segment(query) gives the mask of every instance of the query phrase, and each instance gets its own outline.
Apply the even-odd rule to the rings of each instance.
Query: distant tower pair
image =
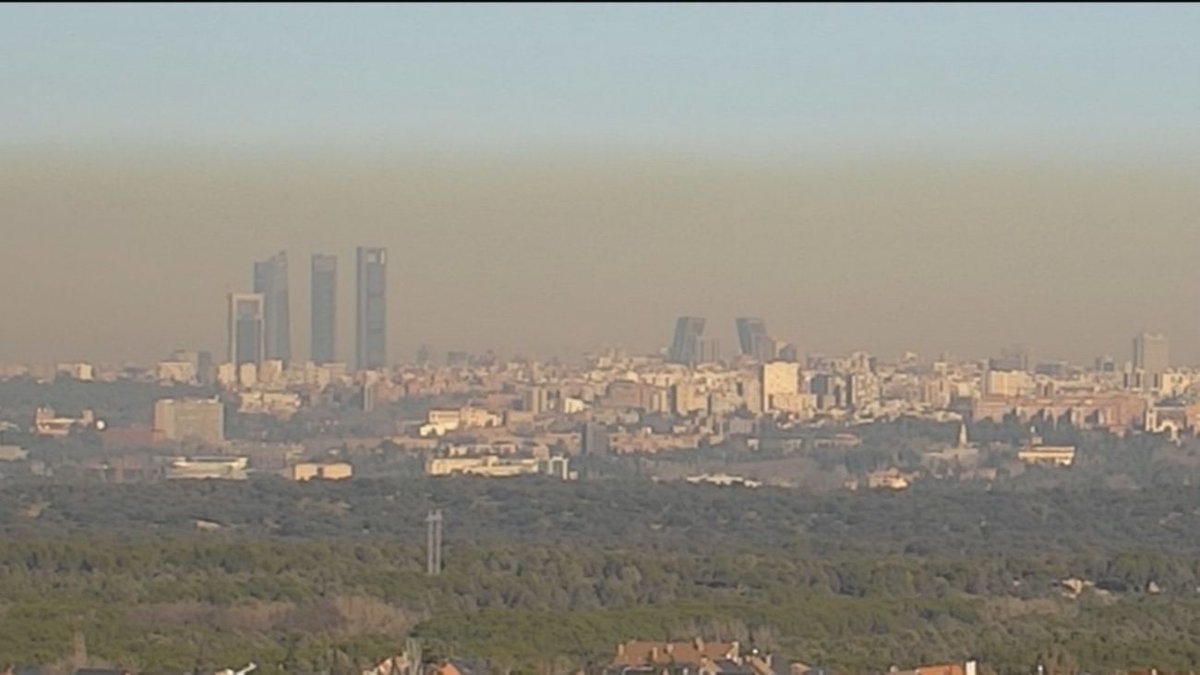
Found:
[[[685,316],[677,319],[674,335],[668,354],[669,362],[692,365],[720,360],[719,347],[716,338],[707,338],[703,335],[706,322],[705,318]],[[763,363],[773,360],[776,356],[774,340],[769,337],[763,319],[754,317],[740,317],[735,320],[741,354],[753,357]]]
[[[358,247],[356,254],[356,298],[355,363],[356,369],[365,370],[385,367],[387,362],[386,248]],[[317,363],[336,362],[336,299],[337,257],[329,254],[313,254],[312,261],[312,346],[313,361]]]

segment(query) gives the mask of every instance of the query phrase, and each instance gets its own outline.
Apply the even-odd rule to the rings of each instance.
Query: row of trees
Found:
[[[754,549],[799,541],[821,555],[839,552],[978,553],[1001,554],[1011,551],[1146,550],[1195,554],[1200,547],[1200,492],[1189,486],[1168,485],[1149,491],[1089,487],[1070,489],[1032,489],[919,483],[908,491],[816,494],[793,490],[722,488],[636,479],[565,482],[534,476],[504,480],[462,478],[358,479],[348,482],[295,483],[273,478],[242,483],[221,481],[120,485],[7,482],[0,494],[0,529],[155,528],[178,531],[192,529],[197,521],[213,522],[242,532],[303,537],[396,537],[423,541],[425,512],[434,507],[446,512],[449,539],[534,540],[626,546],[632,543],[690,548]]]
[[[302,484],[277,481],[107,486],[8,483],[0,495],[0,659],[30,664],[62,660],[82,634],[94,659],[159,673],[258,662],[266,673],[320,672],[389,654],[411,633],[421,636],[432,655],[477,655],[506,670],[561,672],[604,662],[620,639],[736,638],[789,657],[855,672],[976,657],[1003,672],[1025,672],[1039,654],[1092,670],[1123,667],[1194,668],[1200,666],[1200,648],[1189,635],[1200,622],[1200,561],[1195,557],[1200,495],[1183,487],[1144,492],[1099,489],[1018,491],[918,488],[901,494],[813,495],[796,491],[731,489],[630,480],[572,484],[531,478],[507,481],[411,479]],[[424,575],[423,514],[432,506],[447,514],[446,569],[439,577]],[[1095,585],[1076,599],[1064,598],[1062,579],[1086,579]],[[223,524],[220,531],[196,531],[196,519]]]
[[[1200,647],[1190,639],[1190,628],[1200,621],[1200,602],[1193,591],[1199,565],[1189,556],[1073,554],[979,558],[891,556],[872,560],[855,557],[816,559],[787,550],[692,557],[668,551],[456,543],[441,576],[422,575],[419,550],[405,544],[180,534],[167,536],[14,537],[0,543],[0,657],[24,663],[48,663],[67,657],[76,635],[84,635],[92,657],[153,672],[178,672],[255,660],[268,673],[319,672],[335,652],[349,662],[388,655],[411,633],[423,639],[431,656],[475,655],[507,670],[587,668],[607,661],[616,642],[628,639],[734,639],[778,654],[860,673],[883,667],[981,658],[1000,672],[1022,672],[1036,653],[1053,648],[1091,670],[1151,664],[1160,668],[1194,668],[1200,661]],[[1134,589],[1150,576],[1161,580],[1164,592],[1087,593],[1075,600],[1062,598],[1056,581],[1066,573],[1106,575]]]

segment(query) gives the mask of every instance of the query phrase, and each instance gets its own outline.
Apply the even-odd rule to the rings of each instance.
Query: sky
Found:
[[[772,333],[809,351],[988,355],[1014,343],[1028,344],[1036,357],[1084,360],[1103,352],[1128,359],[1132,334],[1144,329],[1167,332],[1176,362],[1200,362],[1200,316],[1187,301],[1199,284],[1200,208],[1200,6],[1194,5],[261,5],[6,5],[0,8],[0,360],[157,360],[176,348],[224,350],[224,294],[250,288],[252,263],[284,249],[290,257],[294,347],[308,353],[308,255],[326,251],[340,255],[339,352],[351,358],[354,246],[389,247],[389,347],[393,360],[410,360],[418,347],[565,356],[610,345],[650,352],[666,344],[677,315],[704,315],[727,353],[734,348],[733,317],[762,315]]]

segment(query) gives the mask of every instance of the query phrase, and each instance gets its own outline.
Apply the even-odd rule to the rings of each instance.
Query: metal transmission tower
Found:
[[[406,640],[405,653],[410,664],[409,675],[419,675],[422,671],[423,655],[422,646],[420,640],[411,637]]]
[[[441,510],[433,510],[428,513],[426,520],[427,528],[427,575],[434,576],[439,575],[442,567],[443,516]]]

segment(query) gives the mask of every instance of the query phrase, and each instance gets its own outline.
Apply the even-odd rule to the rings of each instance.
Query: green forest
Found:
[[[300,484],[275,479],[118,485],[6,482],[0,498],[0,663],[61,664],[84,649],[93,663],[127,666],[146,673],[178,673],[258,663],[262,673],[353,673],[400,649],[409,635],[420,638],[428,656],[470,656],[512,673],[588,672],[606,663],[618,641],[630,639],[736,639],[785,658],[850,673],[977,658],[993,673],[1027,673],[1041,661],[1052,672],[1100,672],[1130,669],[1188,670],[1200,667],[1200,493],[1183,485],[1144,490],[1053,488],[1002,489],[929,483],[907,491],[816,494],[795,490],[725,488],[624,479],[567,483],[530,479],[402,479]],[[425,575],[424,516],[433,507],[445,512],[445,565],[440,576]],[[1084,583],[1078,594],[1063,586],[1068,578]]]

